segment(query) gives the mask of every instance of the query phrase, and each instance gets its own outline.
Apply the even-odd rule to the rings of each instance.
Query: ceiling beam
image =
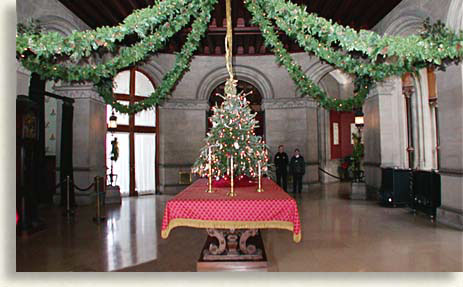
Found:
[[[345,22],[340,19],[342,19],[345,12],[348,8],[348,7],[352,6],[353,0],[343,0],[341,5],[336,11],[336,12],[333,17],[333,20],[337,22],[339,21],[339,24],[346,24]]]
[[[130,6],[132,9],[129,14],[130,14],[134,11],[133,10],[139,9],[138,4],[133,0],[126,0],[130,5]]]
[[[350,11],[351,12],[346,15],[348,15],[345,19],[345,25],[351,25],[351,22],[355,22],[353,23],[357,26],[357,23],[354,21],[353,20],[360,17],[359,16],[359,15],[363,15],[366,12],[361,8],[364,8],[360,6],[363,4],[363,1],[359,1],[357,0],[352,3],[348,9],[348,11]],[[357,27],[352,27],[352,28],[356,28]]]
[[[110,26],[117,25],[124,17],[123,15],[119,14],[116,16],[115,14],[120,11],[116,10],[112,11],[110,11],[107,5],[106,5],[100,0],[92,0],[94,1],[89,1],[90,6],[92,4],[95,9],[100,11],[103,16],[107,19],[109,19],[111,24]]]
[[[225,4],[224,0],[219,0],[215,10],[214,13],[216,16],[216,21],[217,27],[223,27],[223,18],[224,20],[223,12],[225,9]]]
[[[60,2],[64,5],[89,26],[92,28],[98,27],[98,23],[94,20],[97,19],[93,13],[89,14],[87,14],[87,12],[86,5],[78,5],[73,1],[64,0],[60,0]]]
[[[129,14],[129,13],[125,7],[119,2],[122,0],[113,0],[113,2],[111,2],[115,4],[115,8],[122,16],[123,14],[122,18],[125,19]]]

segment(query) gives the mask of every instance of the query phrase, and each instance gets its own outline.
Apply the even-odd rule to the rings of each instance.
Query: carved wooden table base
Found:
[[[207,232],[210,238],[214,238],[218,241],[218,246],[213,239],[208,248],[203,250],[203,261],[214,261],[223,260],[227,261],[236,260],[264,260],[262,249],[258,248],[253,244],[248,244],[248,239],[257,235],[259,235],[257,229],[238,230],[232,229],[231,230],[225,229],[207,229]]]

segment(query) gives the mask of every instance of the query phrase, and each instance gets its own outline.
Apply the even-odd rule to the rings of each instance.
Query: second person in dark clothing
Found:
[[[293,157],[291,158],[290,165],[290,174],[292,174],[293,178],[293,190],[294,194],[296,192],[301,193],[302,189],[302,178],[305,173],[305,164],[304,159],[300,154],[300,153],[299,149],[295,149]]]
[[[284,151],[284,147],[285,146],[281,145],[278,148],[278,153],[276,153],[274,160],[275,165],[276,169],[277,184],[281,187],[286,191],[287,191],[287,168],[289,160],[288,156]]]

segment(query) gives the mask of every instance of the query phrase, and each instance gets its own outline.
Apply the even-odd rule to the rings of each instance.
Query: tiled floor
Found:
[[[422,215],[414,215],[404,208],[385,208],[370,200],[348,200],[349,183],[310,186],[310,191],[296,197],[300,210],[303,238],[299,244],[294,243],[290,232],[282,230],[264,230],[262,233],[271,271],[463,271],[463,232],[434,223]],[[145,196],[138,198],[125,198],[121,206],[106,208],[107,221],[99,226],[93,223],[94,207],[79,207],[75,222],[68,222],[58,209],[43,210],[42,215],[48,225],[47,229],[27,238],[21,237],[17,239],[17,271],[195,271],[196,262],[206,237],[205,230],[189,228],[175,228],[167,240],[160,239],[160,226],[164,205],[169,196]]]

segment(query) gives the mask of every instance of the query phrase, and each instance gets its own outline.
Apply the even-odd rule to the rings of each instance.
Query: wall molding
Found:
[[[193,163],[189,164],[159,164],[158,167],[161,168],[191,168],[193,165]]]
[[[75,99],[75,100],[90,99],[103,104],[105,103],[103,98],[98,94],[96,87],[92,84],[87,82],[88,83],[74,84],[70,85],[66,84],[54,85],[53,88],[56,93],[64,97]]]
[[[463,170],[459,169],[453,169],[441,168],[440,170],[439,168],[439,173],[443,175],[449,176],[462,177],[463,177]]]
[[[307,98],[285,98],[281,99],[264,99],[262,105],[264,110],[267,109],[286,109],[303,108],[301,109],[310,108],[314,108],[314,109],[318,108],[318,103],[315,101],[311,99]]]
[[[188,110],[201,110],[205,111],[209,109],[209,104],[207,101],[203,100],[192,100],[174,99],[170,99],[168,100],[163,102],[159,107],[162,109],[167,109]]]

